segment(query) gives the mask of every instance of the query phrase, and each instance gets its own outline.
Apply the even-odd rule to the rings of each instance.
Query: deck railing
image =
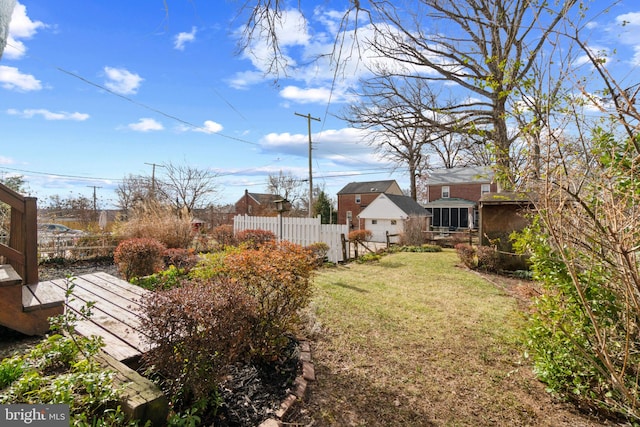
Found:
[[[7,204],[10,209],[9,225],[8,229],[9,235],[7,244],[0,242],[0,257],[4,258],[6,263],[10,264],[22,278],[25,284],[33,284],[38,283],[37,227],[37,207],[36,198],[23,196],[5,185],[0,184],[0,202]]]

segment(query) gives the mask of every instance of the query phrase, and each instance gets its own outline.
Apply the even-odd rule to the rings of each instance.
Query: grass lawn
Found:
[[[438,253],[399,253],[383,257],[379,263],[353,264],[320,270],[315,280],[315,295],[310,309],[312,348],[317,380],[311,384],[305,401],[298,405],[288,421],[295,425],[332,426],[420,426],[507,425],[592,426],[601,424],[575,411],[571,406],[555,402],[534,378],[520,342],[524,318],[508,287],[499,286],[460,266],[454,250]]]

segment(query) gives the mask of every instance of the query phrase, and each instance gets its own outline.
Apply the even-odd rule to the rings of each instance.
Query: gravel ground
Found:
[[[79,261],[71,263],[48,263],[40,264],[39,269],[39,281],[45,281],[64,278],[68,276],[76,276],[74,277],[97,272],[104,272],[113,276],[122,278],[113,262],[109,260],[92,260],[88,261]]]

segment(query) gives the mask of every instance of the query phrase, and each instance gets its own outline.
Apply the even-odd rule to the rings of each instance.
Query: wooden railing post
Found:
[[[34,197],[25,197],[25,211],[24,215],[25,221],[24,227],[25,231],[24,237],[25,273],[24,280],[26,284],[36,284],[39,280],[38,274],[37,233],[37,199]]]

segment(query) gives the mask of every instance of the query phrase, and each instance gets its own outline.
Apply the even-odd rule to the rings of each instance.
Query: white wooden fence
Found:
[[[347,225],[325,224],[321,224],[320,216],[314,218],[276,217],[260,217],[243,215],[236,215],[234,218],[234,233],[249,229],[258,229],[272,231],[278,239],[285,240],[298,244],[302,246],[307,246],[313,243],[322,242],[326,243],[330,248],[327,256],[329,261],[335,263],[343,261],[341,234],[348,235],[349,230]]]

